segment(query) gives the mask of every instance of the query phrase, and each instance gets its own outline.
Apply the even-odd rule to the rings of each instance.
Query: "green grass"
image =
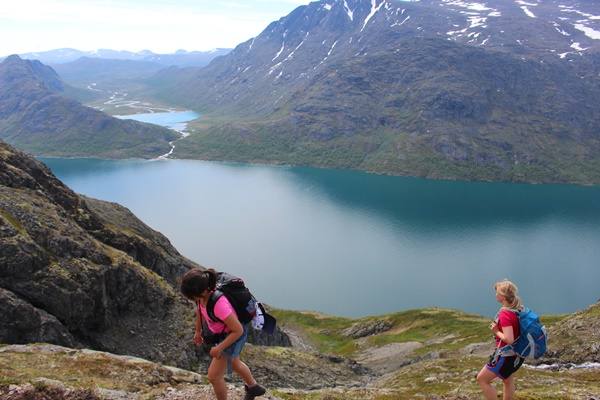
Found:
[[[490,340],[491,336],[488,326],[488,319],[452,310],[438,309],[420,309],[382,316],[357,319],[351,319],[327,316],[315,313],[275,310],[274,314],[282,325],[301,331],[309,341],[321,352],[351,357],[361,350],[367,347],[380,347],[391,343],[418,342],[425,344],[416,354],[442,350],[449,351],[458,349],[470,343],[480,342]],[[367,337],[366,343],[362,340],[357,340],[343,334],[344,330],[356,323],[368,324],[380,320],[387,320],[393,325],[388,331]],[[426,344],[430,340],[439,339],[445,337],[449,338],[440,343]]]
[[[17,219],[7,211],[4,209],[0,209],[0,217],[1,217],[5,220],[22,235],[26,236],[27,232],[24,226],[20,223],[18,219]]]
[[[66,385],[76,388],[91,388],[100,387],[113,390],[121,390],[146,395],[160,389],[162,385],[170,383],[170,373],[156,364],[146,363],[136,363],[135,365],[99,354],[82,355],[74,352],[70,353],[29,353],[5,352],[0,355],[0,385],[21,384],[29,382],[42,377],[62,382]]]
[[[279,310],[273,310],[274,316],[278,319],[279,323],[301,330],[306,335],[308,340],[317,348],[319,352],[332,354],[345,355],[347,356],[353,354],[356,350],[356,346],[351,338],[342,335],[341,332],[352,325],[353,320],[344,318],[327,316],[316,313]]]
[[[394,343],[419,342],[423,346],[413,351],[415,356],[436,352],[455,355],[467,345],[475,343],[492,343],[492,335],[489,329],[489,318],[465,313],[455,310],[433,308],[412,310],[380,316],[352,319],[329,316],[316,313],[279,310],[273,311],[280,324],[300,332],[305,339],[321,352],[348,357],[354,357],[364,349],[380,347]],[[369,324],[384,319],[392,324],[389,330],[361,339],[357,339],[344,335],[343,331],[355,324]],[[567,315],[551,315],[540,318],[549,329],[567,317]],[[597,307],[588,312],[599,312]]]
[[[333,128],[328,128],[327,115],[311,115],[312,121],[303,127],[292,124],[285,112],[281,111],[266,118],[244,117],[219,113],[203,114],[201,119],[189,125],[192,135],[178,142],[174,156],[180,158],[299,165],[308,165],[317,167],[355,169],[376,173],[423,177],[438,179],[546,183],[600,184],[600,161],[589,156],[589,149],[574,141],[565,142],[544,131],[536,131],[531,140],[524,141],[520,131],[510,131],[492,127],[479,137],[465,136],[463,145],[468,151],[468,157],[464,160],[458,160],[434,150],[432,143],[437,138],[427,134],[416,134],[415,115],[402,115],[397,117],[407,121],[405,129],[401,131],[384,128],[352,133],[351,135],[341,134]],[[499,147],[497,143],[519,143],[513,154]],[[317,136],[319,131],[329,132],[324,139]],[[478,161],[477,155],[483,155],[491,161]]]

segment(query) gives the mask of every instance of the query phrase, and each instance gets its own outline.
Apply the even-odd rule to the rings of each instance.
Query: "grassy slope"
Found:
[[[440,351],[450,353],[460,349],[469,344],[486,342],[491,340],[489,329],[489,319],[476,315],[468,314],[455,310],[432,308],[413,310],[382,316],[365,317],[357,320],[330,316],[309,312],[304,312],[277,310],[273,312],[278,319],[281,326],[300,332],[305,339],[321,352],[343,356],[352,357],[363,351],[393,343],[418,342],[424,345],[417,350],[417,355]],[[384,332],[369,336],[365,339],[354,339],[345,335],[343,331],[356,324],[365,325],[372,324],[377,321],[386,321],[391,323],[391,328]],[[544,316],[541,321],[550,328],[562,320],[567,316]]]

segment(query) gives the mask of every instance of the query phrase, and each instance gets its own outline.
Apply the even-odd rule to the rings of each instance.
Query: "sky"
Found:
[[[180,49],[189,50],[208,50],[216,48],[233,48],[238,44],[258,35],[269,23],[286,15],[300,5],[308,4],[309,0],[17,0],[0,0],[0,56],[11,54],[43,51],[60,48],[72,48],[87,51],[103,48],[107,49],[137,51],[146,49],[159,53],[169,53]]]

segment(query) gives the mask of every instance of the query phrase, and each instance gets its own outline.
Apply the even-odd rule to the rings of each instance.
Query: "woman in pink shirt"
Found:
[[[494,286],[496,293],[496,300],[503,305],[499,311],[495,320],[490,327],[494,335],[496,343],[496,350],[490,358],[489,362],[482,368],[477,377],[477,381],[481,388],[486,400],[496,400],[497,396],[495,388],[490,384],[497,378],[502,379],[504,388],[503,395],[503,400],[512,400],[514,396],[515,390],[514,373],[520,368],[523,363],[524,359],[516,355],[510,355],[504,354],[499,351],[502,347],[513,344],[520,334],[520,327],[517,312],[523,309],[522,303],[518,293],[517,285],[507,280],[496,282]]]
[[[248,324],[244,325],[241,324],[233,307],[226,296],[221,296],[214,305],[214,316],[220,321],[213,321],[209,316],[206,309],[207,304],[215,288],[217,279],[216,272],[211,269],[203,271],[199,269],[192,269],[183,276],[181,286],[181,291],[184,296],[197,303],[196,316],[197,316],[194,343],[199,345],[203,343],[202,326],[204,320],[209,331],[215,336],[220,337],[210,351],[211,361],[208,371],[208,379],[211,383],[216,396],[218,400],[227,400],[227,388],[224,377],[228,362],[230,362],[233,369],[245,382],[245,400],[251,400],[266,393],[265,389],[256,383],[248,366],[240,360],[240,354],[246,342],[248,333]]]

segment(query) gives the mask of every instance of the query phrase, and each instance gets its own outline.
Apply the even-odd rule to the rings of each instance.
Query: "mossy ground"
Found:
[[[150,399],[161,393],[168,387],[177,383],[172,380],[172,375],[170,371],[159,365],[148,362],[128,362],[104,355],[101,353],[83,354],[74,350],[66,353],[60,352],[0,352],[0,386],[17,385],[33,382],[37,379],[42,378],[59,381],[69,387],[81,389],[95,389],[99,388],[134,393],[138,395],[143,399]]]
[[[0,217],[1,217],[5,220],[18,232],[22,235],[26,236],[27,232],[23,225],[11,214],[7,211],[3,209],[0,209]]]

